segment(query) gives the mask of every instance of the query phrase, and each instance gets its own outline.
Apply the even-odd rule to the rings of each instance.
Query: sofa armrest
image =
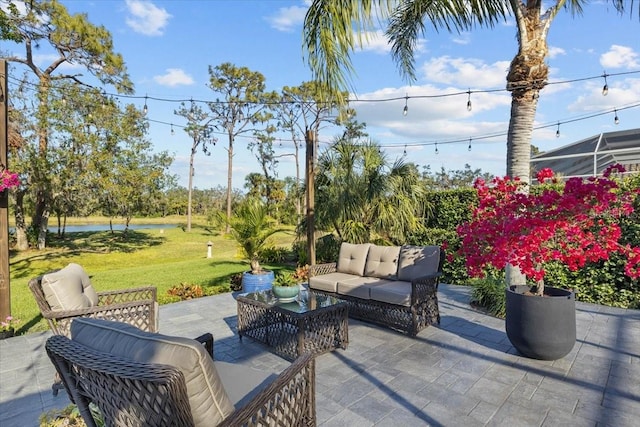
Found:
[[[150,300],[157,301],[157,291],[156,287],[149,286],[147,287],[142,287],[110,291],[98,292],[98,306],[104,305],[108,305],[125,302],[129,302],[143,300]]]
[[[337,262],[332,263],[316,264],[310,266],[309,273],[309,277],[317,276],[332,273],[337,271]]]
[[[286,369],[280,374],[276,380],[242,407],[237,409],[224,420],[219,426],[269,425],[316,425],[315,388],[315,363],[314,356],[308,352],[300,356]]]

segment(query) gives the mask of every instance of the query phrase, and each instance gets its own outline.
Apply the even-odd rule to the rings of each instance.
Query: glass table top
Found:
[[[328,307],[340,304],[347,304],[342,300],[330,296],[320,295],[306,289],[304,289],[299,292],[297,297],[292,301],[281,301],[275,296],[271,290],[249,293],[240,293],[238,297],[272,306],[276,306],[280,309],[282,309],[297,313],[304,313],[321,308]]]

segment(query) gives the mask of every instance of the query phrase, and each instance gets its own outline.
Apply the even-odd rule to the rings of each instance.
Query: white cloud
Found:
[[[469,85],[470,81],[475,85],[470,89],[491,88],[497,88],[504,87],[506,83],[506,77],[509,66],[509,61],[498,61],[491,64],[487,64],[482,60],[470,58],[454,58],[447,56],[441,56],[426,61],[421,68],[423,74],[422,78],[427,81],[432,82],[462,86]]]
[[[608,84],[609,88],[607,97],[602,95],[602,83],[593,81],[586,82],[584,86],[583,95],[578,96],[575,101],[568,106],[567,110],[573,112],[591,112],[617,108],[619,109],[623,106],[637,104],[638,99],[640,99],[640,78],[632,78],[622,79],[616,78],[609,80]]]
[[[466,45],[470,43],[471,41],[470,37],[470,33],[466,32],[464,32],[459,35],[459,37],[455,37],[451,40],[455,43],[461,45]]]
[[[287,32],[292,32],[296,26],[302,24],[308,7],[291,6],[291,7],[280,8],[277,13],[266,18],[272,27],[280,31]]]
[[[162,35],[171,15],[165,9],[155,6],[151,1],[141,0],[125,0],[129,15],[126,19],[126,24],[136,32],[150,36],[157,36]]]
[[[367,51],[376,53],[385,54],[389,53],[391,49],[391,45],[389,43],[382,30],[375,31],[363,32],[360,34],[362,45],[360,48],[361,51]]]
[[[633,48],[617,45],[612,45],[609,51],[601,55],[600,62],[603,67],[611,69],[614,68],[623,68],[632,69],[640,66],[640,58],[637,52],[634,52]]]
[[[552,59],[560,55],[566,55],[566,51],[563,49],[558,47],[551,46],[548,50],[548,57]]]
[[[194,80],[191,76],[187,74],[181,69],[169,68],[164,75],[153,76],[153,80],[160,85],[172,87],[182,85],[190,85],[194,84]]]

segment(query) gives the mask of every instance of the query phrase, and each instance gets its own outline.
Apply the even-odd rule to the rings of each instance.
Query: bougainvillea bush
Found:
[[[640,275],[640,247],[622,241],[621,220],[634,212],[633,203],[639,190],[621,189],[614,175],[625,171],[619,164],[607,169],[602,177],[569,178],[559,191],[556,186],[536,192],[528,192],[524,184],[517,178],[497,177],[488,183],[478,178],[474,184],[479,201],[471,220],[459,226],[457,231],[462,241],[460,254],[465,257],[468,273],[474,277],[482,277],[487,267],[492,267],[501,270],[508,264],[518,267],[523,274],[539,284],[536,292],[542,295],[546,264],[553,262],[567,267],[569,271],[578,271],[584,264],[608,260],[614,253],[624,261],[624,274],[636,280]],[[545,168],[536,175],[539,183],[558,183],[551,169]]]

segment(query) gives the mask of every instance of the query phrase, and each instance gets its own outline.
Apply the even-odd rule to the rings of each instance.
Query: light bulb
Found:
[[[171,131],[170,131],[172,136],[176,134],[175,133],[172,123],[171,126]]]
[[[604,87],[603,85],[602,94],[603,96],[607,96],[608,92],[608,85],[605,83]]]
[[[408,107],[406,104],[403,109],[403,116],[407,116],[408,112]]]
[[[468,100],[467,105],[467,111],[471,111],[472,109],[472,105],[471,100]]]
[[[556,138],[559,138],[560,137],[560,133],[559,128],[556,132]]]
[[[617,110],[614,110],[615,114],[614,118],[614,122],[617,126],[618,125],[620,121],[619,122],[619,118],[617,114]]]

